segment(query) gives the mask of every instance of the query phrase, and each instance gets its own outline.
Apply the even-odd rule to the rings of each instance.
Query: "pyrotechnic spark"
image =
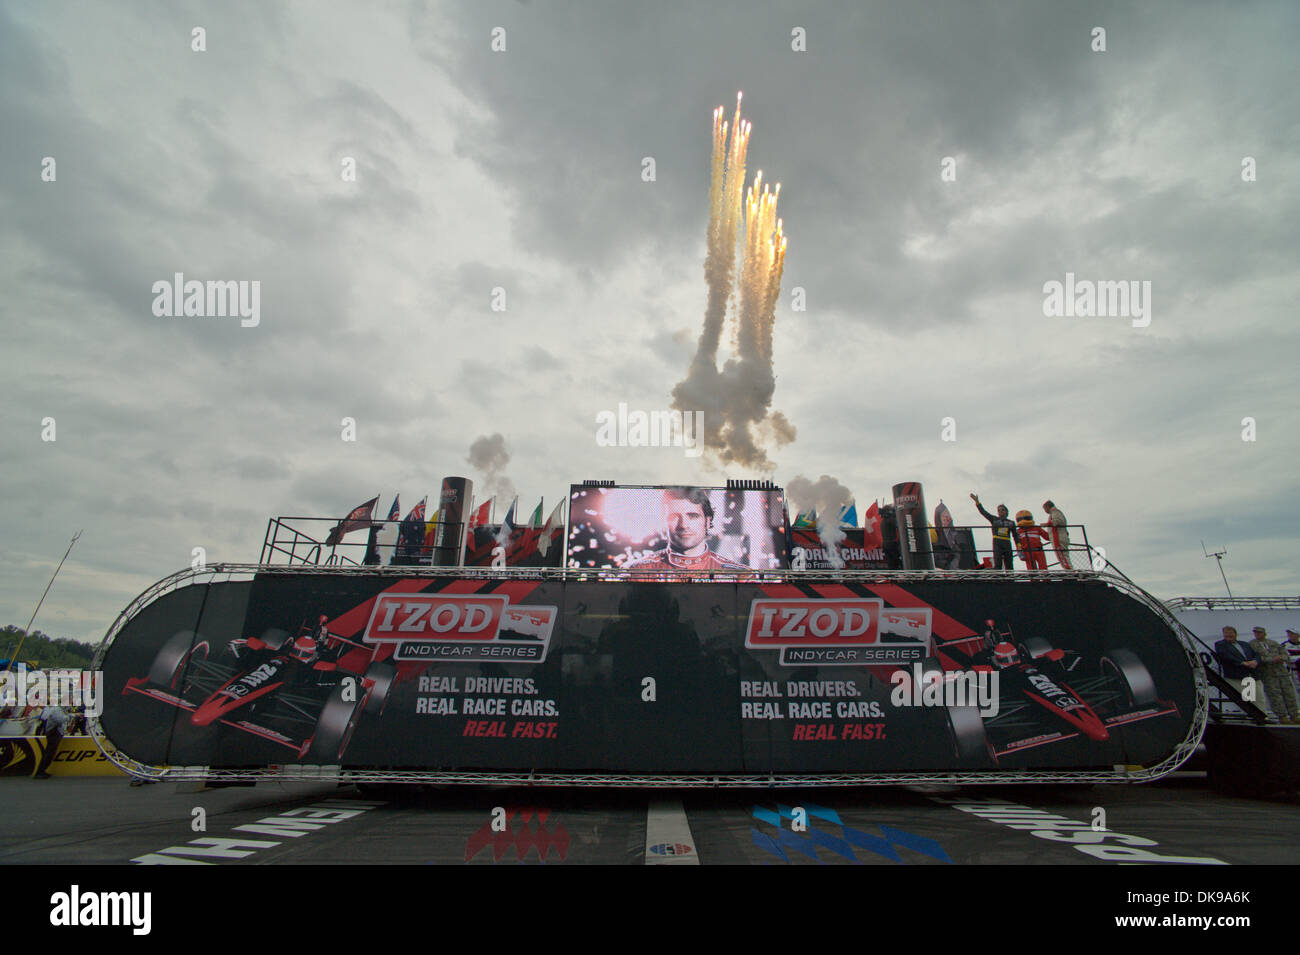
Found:
[[[794,429],[779,411],[769,411],[775,384],[772,362],[773,327],[787,244],[782,221],[776,214],[780,189],[763,184],[760,170],[746,192],[745,187],[747,153],[752,124],[741,117],[742,93],[738,93],[735,111],[729,124],[721,106],[713,112],[710,195],[705,274],[708,291],[704,324],[688,376],[673,389],[674,408],[710,412],[715,425],[706,431],[706,445],[723,460],[770,471],[774,467],[756,442],[753,428],[770,435],[778,446],[794,439]],[[717,350],[733,292],[738,296],[734,309],[734,356],[718,371]],[[740,254],[740,276],[736,281],[737,240],[743,216],[744,234]]]

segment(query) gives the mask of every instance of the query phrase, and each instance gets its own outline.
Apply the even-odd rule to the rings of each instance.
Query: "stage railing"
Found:
[[[330,530],[339,523],[339,518],[281,517],[269,519],[259,562],[266,565],[353,566],[430,566],[433,548],[421,538],[419,543],[403,543],[400,533],[401,521],[373,521],[378,537],[372,549],[368,528],[357,529],[335,544],[326,544]],[[963,571],[994,568],[993,530],[987,525],[958,525],[931,529],[934,570]],[[1041,555],[1045,571],[1104,571],[1108,565],[1103,551],[1090,544],[1085,525],[1067,525],[1068,544],[1057,548],[1049,535],[1032,553]],[[880,549],[881,557],[867,569],[903,570],[902,552],[897,545],[886,543]],[[1030,550],[1013,543],[1013,572],[1039,572],[1030,569]],[[1049,526],[1038,524],[1051,535]]]

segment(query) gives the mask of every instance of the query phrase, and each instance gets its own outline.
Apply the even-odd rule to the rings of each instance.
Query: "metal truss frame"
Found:
[[[1164,602],[1166,607],[1173,612],[1188,610],[1300,610],[1300,597],[1178,597]]]

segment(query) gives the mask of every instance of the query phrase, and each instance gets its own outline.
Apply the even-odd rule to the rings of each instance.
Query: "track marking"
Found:
[[[699,866],[700,862],[686,814],[680,800],[651,801],[647,807],[646,841],[645,864],[650,865],[681,864]]]

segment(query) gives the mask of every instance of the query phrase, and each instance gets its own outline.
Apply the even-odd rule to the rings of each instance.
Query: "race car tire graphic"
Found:
[[[977,707],[967,706],[941,707],[941,726],[937,728],[947,737],[952,752],[963,767],[994,765],[995,761],[990,748],[984,724]],[[915,698],[919,699],[923,689],[930,680],[937,678],[943,680],[945,671],[937,658],[930,657],[921,662],[920,684],[914,687]]]
[[[1132,650],[1120,648],[1112,651],[1100,660],[1102,674],[1117,682],[1121,688],[1129,706],[1136,706],[1154,703],[1158,700],[1154,679],[1147,668]]]
[[[364,708],[364,714],[377,716],[382,714],[391,686],[396,676],[396,668],[390,664],[378,662],[371,664],[365,672],[363,680],[373,681],[373,687],[365,699]]]
[[[207,641],[200,640],[194,631],[179,631],[167,640],[156,656],[148,671],[148,682],[174,690],[178,689],[177,683],[193,655],[200,652],[203,658],[207,657],[209,649]]]
[[[361,706],[355,701],[344,700],[344,686],[340,685],[334,688],[317,721],[310,745],[303,758],[303,763],[330,765],[339,764],[360,716]]]
[[[995,763],[988,740],[983,720],[976,706],[959,706],[945,709],[948,723],[948,729],[954,752],[962,767],[991,766]]]
[[[1054,649],[1053,645],[1043,637],[1029,637],[1020,644],[1019,648],[1023,662],[1028,662],[1046,655]]]

